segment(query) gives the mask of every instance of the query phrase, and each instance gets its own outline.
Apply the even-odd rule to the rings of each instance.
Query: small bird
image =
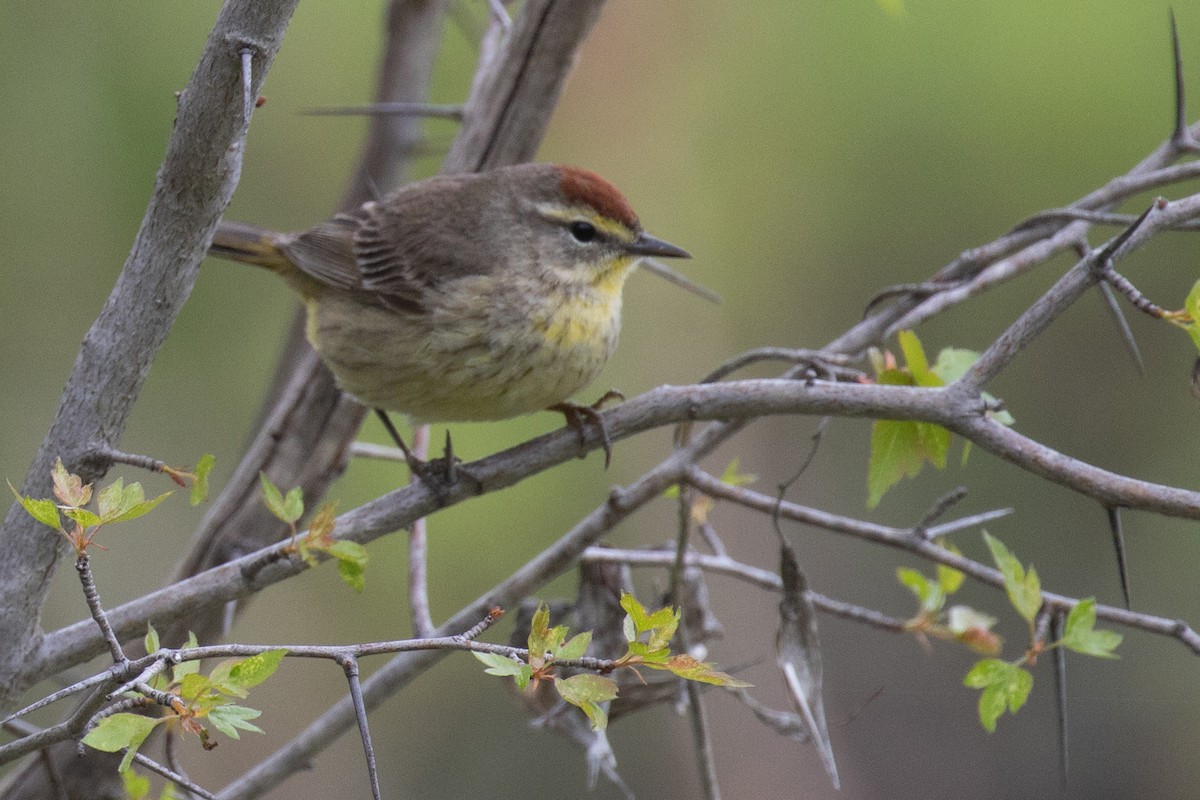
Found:
[[[579,167],[529,163],[472,174],[441,176],[413,183],[303,232],[283,234],[224,220],[217,228],[209,253],[279,273],[306,302],[308,339],[344,391],[379,413],[413,466],[417,464],[387,418],[386,411],[402,412],[419,423],[500,420],[544,409],[560,411],[582,433],[583,418],[598,420],[595,409],[566,401],[595,379],[618,345],[623,283],[644,257],[689,258],[687,251],[646,233],[625,196],[605,178]]]

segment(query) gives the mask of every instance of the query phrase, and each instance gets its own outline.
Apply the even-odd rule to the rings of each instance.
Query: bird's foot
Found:
[[[549,406],[547,410],[563,413],[567,426],[576,431],[582,445],[586,444],[587,435],[586,425],[590,424],[596,428],[599,433],[605,456],[604,467],[608,468],[611,462],[612,444],[611,436],[599,412],[607,402],[614,400],[625,400],[624,394],[616,390],[609,390],[594,403],[589,406],[566,401]]]
[[[440,505],[446,504],[450,490],[455,487],[464,476],[475,484],[478,493],[482,493],[482,483],[466,469],[462,468],[462,461],[454,455],[449,431],[446,432],[446,441],[443,455],[438,458],[424,460],[417,456],[407,445],[384,410],[376,408],[376,412],[389,434],[403,454],[411,473],[418,478],[435,497]]]

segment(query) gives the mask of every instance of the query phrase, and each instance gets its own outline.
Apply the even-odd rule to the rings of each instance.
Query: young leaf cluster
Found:
[[[1002,641],[991,629],[996,619],[964,606],[954,606],[943,616],[942,610],[948,596],[958,589],[963,580],[963,573],[943,565],[937,566],[937,578],[930,579],[913,569],[898,569],[898,579],[913,591],[921,605],[918,615],[907,624],[910,630],[960,642],[990,657],[978,661],[964,678],[964,685],[981,690],[978,708],[981,725],[991,733],[1005,710],[1015,714],[1025,703],[1034,684],[1030,669],[1042,652],[1057,647],[1092,656],[1113,658],[1123,636],[1111,631],[1095,629],[1096,603],[1094,597],[1081,600],[1068,614],[1061,640],[1046,642],[1038,624],[1043,608],[1040,580],[1033,566],[1027,567],[999,540],[985,532],[984,537],[993,559],[1001,573],[1009,602],[1029,627],[1030,644],[1020,658],[1009,662],[999,658]]]
[[[167,709],[167,713],[155,717],[121,711],[104,717],[83,737],[82,744],[107,752],[127,751],[118,769],[126,771],[138,749],[156,726],[167,725],[185,733],[196,735],[206,750],[217,746],[210,736],[204,721],[232,739],[239,739],[241,730],[263,733],[252,721],[262,713],[258,710],[238,705],[236,701],[247,697],[249,691],[272,675],[286,653],[282,648],[249,657],[223,661],[217,664],[207,676],[201,674],[199,661],[188,661],[173,665],[170,675],[159,673],[150,679],[150,689],[156,694],[155,699]],[[145,638],[145,649],[151,654],[159,650],[159,637],[152,626]],[[196,647],[195,635],[189,635],[188,647]]]
[[[950,431],[936,424],[909,420],[878,420],[873,423],[868,468],[868,509],[875,508],[889,489],[904,478],[916,477],[928,461],[938,469],[945,469],[950,445]],[[906,364],[901,368],[892,352],[872,350],[870,355],[876,374],[876,381],[881,384],[932,388],[945,386],[959,379],[978,360],[979,354],[971,350],[947,348],[940,351],[934,363],[930,365],[920,340],[913,331],[901,331],[896,337]],[[1014,421],[1006,411],[988,412],[998,422],[1010,426]],[[969,454],[969,447],[964,447],[962,459],[964,465]]]
[[[618,693],[617,683],[607,676],[588,672],[580,672],[565,677],[557,673],[564,662],[578,661],[584,657],[593,637],[591,631],[579,633],[568,639],[569,629],[565,626],[550,626],[550,610],[542,603],[534,614],[528,638],[527,662],[497,654],[473,653],[487,668],[485,673],[513,678],[522,691],[536,691],[543,682],[551,682],[563,700],[580,708],[597,731],[607,726],[607,713],[603,704],[616,698]],[[668,607],[650,613],[630,594],[624,593],[620,605],[625,609],[624,634],[629,648],[624,655],[603,665],[605,671],[642,666],[671,672],[684,679],[731,687],[746,687],[750,685],[715,669],[712,664],[699,661],[685,654],[671,654],[669,646],[680,622],[680,611]]]
[[[20,495],[10,482],[9,487],[24,509],[37,521],[57,531],[70,542],[78,557],[85,554],[102,527],[110,524],[129,521],[147,514],[172,493],[167,492],[148,500],[140,483],[134,482],[126,486],[121,477],[95,494],[95,511],[88,508],[93,498],[93,484],[84,484],[79,476],[68,471],[58,458],[52,471],[53,492],[57,501],[49,499],[38,499]],[[64,526],[63,516],[69,521]]]
[[[919,601],[918,614],[905,625],[907,629],[916,633],[959,642],[977,652],[992,656],[1000,651],[1003,640],[991,629],[998,620],[966,605],[955,605],[945,610],[947,599],[960,588],[966,578],[961,571],[939,564],[933,579],[912,568],[897,568],[897,576],[900,582],[912,591]],[[950,552],[959,553],[951,543],[944,542],[940,545]]]
[[[338,540],[333,536],[336,503],[325,503],[313,517],[304,536],[299,536],[297,524],[304,514],[305,509],[301,487],[295,487],[283,495],[264,473],[260,474],[264,503],[273,515],[289,526],[291,533],[291,542],[287,551],[296,553],[310,566],[317,566],[316,552],[323,552],[337,560],[339,576],[343,582],[360,593],[364,587],[364,572],[368,557],[366,549],[360,543],[344,540]]]

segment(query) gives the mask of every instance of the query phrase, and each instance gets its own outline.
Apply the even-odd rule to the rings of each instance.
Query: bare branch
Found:
[[[237,184],[249,120],[242,106],[243,66],[240,51],[251,52],[250,92],[258,91],[278,48],[297,0],[229,0],[221,11],[186,90],[179,99],[177,117],[146,213],[130,254],[105,305],[84,340],[55,419],[24,481],[24,494],[48,496],[48,475],[56,457],[89,483],[103,475],[107,462],[88,462],[85,454],[95,447],[117,444],[157,351],[191,291],[211,235]],[[0,703],[1,707],[25,687],[11,678],[24,669],[38,642],[37,622],[51,575],[63,551],[58,541],[14,503],[0,532],[0,581],[5,599],[0,617]]]

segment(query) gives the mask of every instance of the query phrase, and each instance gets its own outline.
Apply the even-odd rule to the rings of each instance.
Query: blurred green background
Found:
[[[593,167],[626,190],[649,230],[694,252],[685,271],[726,298],[717,309],[646,274],[630,282],[622,349],[592,392],[618,386],[628,394],[696,379],[722,360],[755,345],[819,346],[852,324],[879,287],[922,279],[963,250],[990,240],[1032,212],[1065,204],[1130,167],[1167,136],[1173,111],[1166,1],[920,3],[892,15],[871,1],[613,0],[584,51],[539,157]],[[171,125],[175,91],[184,87],[219,4],[214,1],[95,4],[18,0],[0,5],[0,270],[0,472],[18,484],[51,418],[80,340],[117,275],[140,220]],[[975,693],[960,686],[970,654],[823,618],[828,714],[844,791],[831,790],[812,749],[776,739],[731,700],[712,698],[715,744],[725,797],[1166,797],[1191,795],[1200,779],[1193,738],[1200,712],[1196,658],[1174,641],[1130,632],[1117,662],[1069,659],[1071,781],[1059,787],[1050,661],[1039,663],[1031,702],[989,737],[975,721]],[[1148,364],[1139,377],[1096,297],[1084,298],[994,384],[1025,433],[1103,467],[1172,485],[1196,486],[1197,407],[1187,388],[1194,352],[1186,337],[1139,317],[1131,320]],[[380,2],[302,3],[263,93],[231,217],[288,230],[322,221],[338,200],[365,127],[363,120],[302,116],[301,110],[368,101],[380,39]],[[210,261],[156,364],[122,444],[178,465],[214,451],[219,488],[247,439],[295,301],[271,275]],[[397,797],[581,796],[582,758],[555,735],[532,732],[500,685],[466,657],[452,657],[372,717],[385,784]],[[789,498],[890,524],[910,525],[950,487],[969,486],[962,513],[1013,505],[1018,513],[990,528],[1038,570],[1047,589],[1121,602],[1103,509],[976,451],[970,463],[902,485],[869,516],[864,508],[867,422],[831,424],[817,461]],[[620,443],[606,474],[597,455],[439,515],[430,528],[434,617],[478,595],[668,451],[667,432]],[[355,596],[326,568],[263,593],[232,634],[242,642],[331,642],[391,638],[407,633],[401,536],[375,542],[364,595]],[[331,666],[288,663],[254,699],[267,735],[186,756],[192,777],[215,789],[279,745],[344,689]],[[1200,550],[1196,525],[1126,513],[1135,608],[1200,623],[1195,576]],[[813,589],[904,617],[913,609],[893,570],[909,557],[789,525]],[[161,585],[201,514],[181,501],[166,505],[136,529],[110,532],[96,564],[103,599],[113,605]],[[622,772],[643,799],[698,795],[686,722],[663,708],[612,729]],[[712,653],[723,664],[744,664],[762,699],[786,703],[772,668],[775,602],[725,578],[710,581],[728,636]],[[925,345],[983,348],[1070,263],[1064,258],[923,328]],[[815,421],[799,418],[758,422],[711,459],[717,473],[735,455],[768,493],[802,460]],[[1194,237],[1164,236],[1121,267],[1158,303],[1178,307],[1197,275]],[[346,736],[272,797],[364,796],[367,791],[357,740]],[[447,30],[433,100],[455,103],[467,89],[483,3],[470,1]],[[474,458],[560,425],[556,416],[541,415],[502,424],[454,427],[456,449]],[[770,522],[721,507],[714,518],[734,555],[770,568],[776,561]],[[401,471],[379,463],[355,463],[332,493],[344,510],[395,486]],[[670,538],[675,509],[665,500],[621,526],[612,540],[629,546]],[[60,573],[43,624],[52,629],[86,613],[73,576]],[[1200,95],[1200,7],[1178,4],[1187,77]],[[964,601],[999,614],[1015,657],[1023,630],[998,593],[969,585]],[[419,171],[432,173],[453,129],[436,123]],[[974,532],[955,539],[972,556],[985,555]],[[572,593],[573,580],[562,579],[546,595]],[[639,574],[647,596],[663,577]]]

